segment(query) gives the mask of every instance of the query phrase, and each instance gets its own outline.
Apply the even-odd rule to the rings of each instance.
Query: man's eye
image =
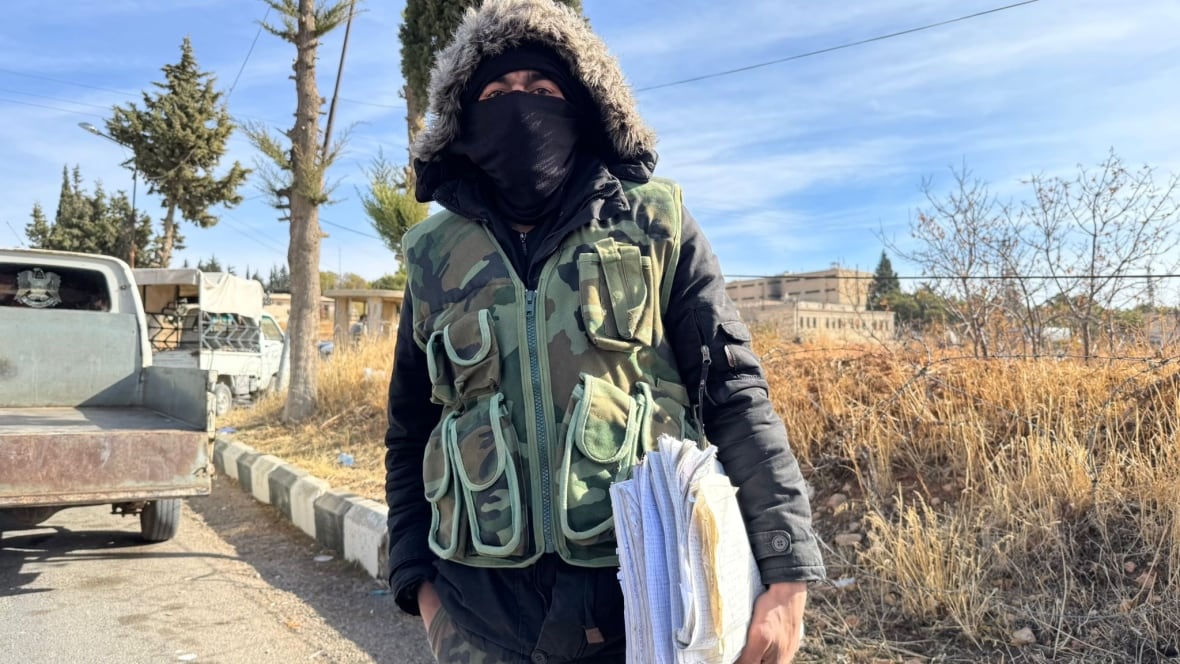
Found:
[[[532,94],[548,95],[552,95],[553,91],[547,88],[537,88],[531,91]]]

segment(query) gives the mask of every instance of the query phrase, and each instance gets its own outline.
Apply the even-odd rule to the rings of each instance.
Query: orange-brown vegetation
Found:
[[[1165,661],[1180,649],[1180,371],[1173,353],[1145,352],[1140,359],[977,359],[920,348],[794,344],[763,337],[758,340],[775,407],[786,423],[794,450],[812,487],[816,531],[822,539],[831,581],[813,587],[807,641],[800,661],[888,662],[933,661]],[[319,415],[313,423],[293,429],[276,424],[282,405],[275,399],[233,416],[240,441],[288,459],[339,486],[382,500],[384,409],[392,346],[387,340],[341,351],[321,366]],[[354,455],[356,464],[348,469],[336,462],[340,451]]]

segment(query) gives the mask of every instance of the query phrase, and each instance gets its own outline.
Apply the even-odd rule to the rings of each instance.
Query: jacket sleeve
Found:
[[[818,542],[811,528],[811,512],[806,485],[789,445],[786,429],[770,403],[767,383],[758,357],[752,352],[750,332],[727,294],[719,263],[700,227],[685,208],[679,261],[674,272],[668,307],[664,316],[666,332],[695,408],[699,399],[699,383],[704,374],[703,424],[708,440],[718,448],[718,457],[738,492],[738,500],[763,583],[824,579],[825,573]]]
[[[433,580],[435,572],[433,563],[436,558],[426,542],[431,518],[428,504],[425,498],[422,471],[424,449],[430,433],[439,420],[442,407],[430,401],[431,388],[425,355],[415,342],[413,332],[411,294],[407,291],[400,318],[388,399],[388,427],[386,435],[386,498],[389,510],[388,515],[390,586],[398,606],[411,615],[418,615],[417,590],[423,581]]]

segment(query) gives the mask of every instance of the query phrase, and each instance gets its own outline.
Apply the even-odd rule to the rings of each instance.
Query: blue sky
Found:
[[[1023,196],[1019,180],[1034,173],[1069,174],[1080,163],[1094,165],[1113,147],[1131,164],[1150,164],[1180,172],[1180,132],[1175,127],[1180,97],[1180,4],[1173,0],[1042,0],[1034,4],[902,37],[696,83],[637,93],[642,112],[661,137],[659,174],[684,184],[687,203],[710,237],[727,275],[748,275],[823,269],[833,263],[872,271],[882,250],[882,234],[905,246],[910,222],[922,204],[921,182],[948,185],[948,167],[965,163],[1004,196]],[[199,62],[227,90],[241,67],[267,7],[251,0],[9,0],[0,38],[0,246],[20,246],[33,202],[55,209],[62,165],[79,165],[87,181],[101,180],[107,189],[130,189],[129,172],[119,167],[127,151],[79,129],[77,122],[101,123],[112,104],[124,103],[161,76],[160,65],[177,61],[182,37],[190,35]],[[642,88],[891,33],[1009,4],[1004,0],[865,0],[846,2],[811,0],[584,0],[586,14],[616,54],[633,86]],[[357,201],[365,167],[381,148],[393,160],[404,160],[406,139],[397,36],[403,1],[362,0],[363,11],[353,27],[336,127],[353,127],[347,151],[330,175],[340,182],[337,204],[324,208],[323,270],[356,272],[370,279],[396,270],[396,258],[374,236]],[[242,192],[249,200],[223,215],[215,229],[185,228],[188,246],[174,262],[217,256],[221,263],[265,271],[285,261],[287,230],[252,182]],[[233,116],[286,129],[294,107],[290,45],[263,33],[227,103]],[[321,94],[331,94],[342,30],[324,41],[319,69]],[[242,136],[234,136],[229,157],[252,167],[257,156]],[[139,204],[157,218],[162,210],[140,187]],[[900,274],[915,274],[913,267],[894,260]]]

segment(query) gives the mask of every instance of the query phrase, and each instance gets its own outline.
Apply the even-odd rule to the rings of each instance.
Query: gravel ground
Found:
[[[212,496],[187,501],[179,536],[172,541],[147,546],[138,540],[138,520],[111,516],[107,507],[65,509],[39,529],[4,533],[0,543],[0,660],[32,664],[66,662],[136,663],[169,661],[236,663],[279,662],[362,662],[432,664],[420,620],[402,614],[377,582],[352,565],[337,560],[314,562],[324,551],[271,508],[257,503],[228,478],[217,478]]]

